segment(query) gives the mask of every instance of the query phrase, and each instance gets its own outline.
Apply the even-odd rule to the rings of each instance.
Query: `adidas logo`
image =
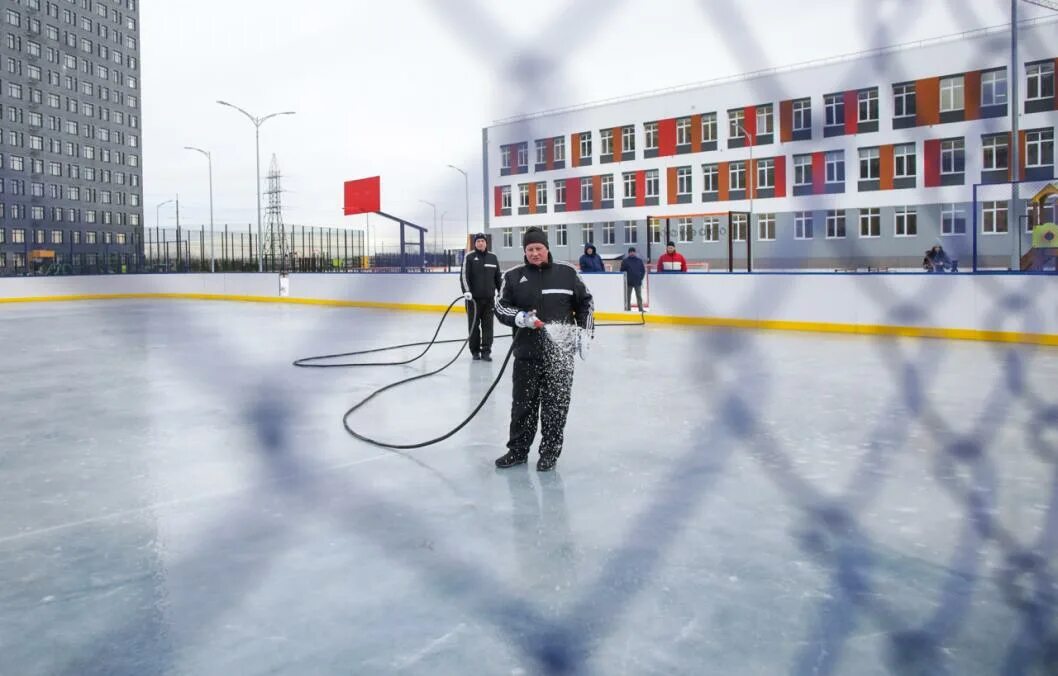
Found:
[[[520,280],[519,283],[527,282],[528,281],[526,277],[523,275]]]

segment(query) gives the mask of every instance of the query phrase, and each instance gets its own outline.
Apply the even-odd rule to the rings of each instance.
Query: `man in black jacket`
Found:
[[[631,297],[633,290],[635,294],[639,311],[643,312],[643,305],[641,288],[646,272],[644,263],[637,255],[635,247],[630,247],[627,255],[621,264],[620,269],[625,275],[626,286],[625,301],[625,311],[630,311]]]
[[[465,256],[460,276],[461,287],[464,292],[469,325],[469,348],[474,360],[491,361],[491,352],[493,341],[493,312],[495,297],[501,281],[501,274],[497,257],[488,250],[488,241],[485,234],[479,233],[474,236],[474,249]],[[476,306],[476,322],[474,310]]]
[[[505,468],[525,463],[540,421],[542,438],[537,471],[548,471],[554,467],[562,450],[564,428],[570,403],[575,352],[582,351],[584,343],[594,333],[592,298],[575,267],[564,263],[555,263],[550,255],[546,235],[540,228],[530,227],[522,238],[526,264],[509,269],[503,276],[496,315],[503,324],[517,328],[514,345],[512,408],[508,452],[496,460],[496,467]]]

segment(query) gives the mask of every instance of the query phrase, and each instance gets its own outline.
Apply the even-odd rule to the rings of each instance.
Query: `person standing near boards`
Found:
[[[668,241],[666,248],[666,252],[658,258],[657,272],[661,273],[668,272],[687,272],[688,268],[686,259],[681,254],[676,251],[676,247],[674,241]]]
[[[469,327],[469,347],[473,360],[491,361],[491,353],[493,342],[493,320],[495,298],[501,283],[501,273],[497,256],[488,250],[488,240],[484,232],[474,235],[473,250],[465,256],[460,276],[461,285],[466,303]]]
[[[642,284],[646,274],[645,264],[642,259],[638,257],[635,247],[630,247],[626,256],[620,265],[620,270],[625,276],[626,288],[624,309],[629,312],[631,308],[631,297],[633,292],[635,293],[638,310],[643,313]]]

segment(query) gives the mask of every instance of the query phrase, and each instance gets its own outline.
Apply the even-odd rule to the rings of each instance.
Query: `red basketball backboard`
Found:
[[[380,197],[380,176],[344,182],[344,215],[352,215],[377,212],[381,210]]]

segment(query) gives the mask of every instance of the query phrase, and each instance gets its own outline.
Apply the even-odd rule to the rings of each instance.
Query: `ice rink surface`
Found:
[[[442,444],[401,456],[357,442],[342,430],[341,416],[355,401],[384,383],[441,365],[457,347],[442,345],[415,366],[306,371],[289,366],[295,358],[429,338],[438,317],[432,314],[234,303],[120,301],[18,305],[0,308],[0,420],[0,672],[7,674],[721,674],[725,675],[1058,674],[1058,350],[998,344],[661,327],[599,328],[587,361],[578,362],[564,452],[555,473],[538,474],[532,465],[498,472],[491,461],[504,452],[510,402],[509,374],[469,428]],[[382,395],[354,420],[365,434],[408,443],[441,434],[469,412],[501,366],[463,358],[443,374]],[[466,319],[456,315],[441,334],[458,336]]]

